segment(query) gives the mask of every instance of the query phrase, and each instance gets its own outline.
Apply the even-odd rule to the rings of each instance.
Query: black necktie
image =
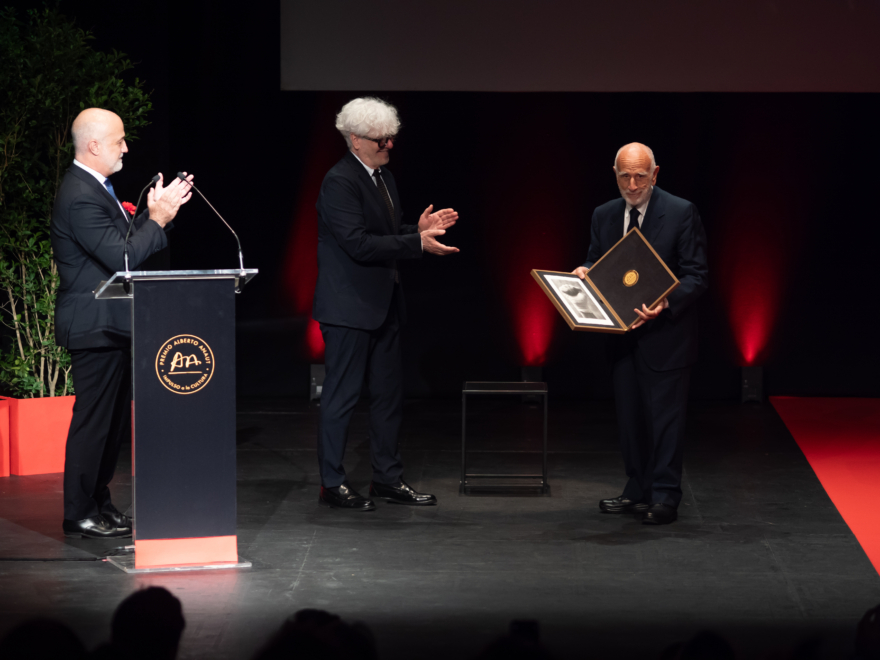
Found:
[[[373,172],[377,187],[386,205],[395,233],[399,232],[394,211],[394,207],[387,189],[381,176],[380,170],[376,168]],[[399,275],[396,264],[396,260],[392,260],[392,265],[394,276],[394,281],[399,284]]]
[[[378,189],[387,207],[392,224],[396,232],[398,228],[394,211],[394,207],[386,186],[383,180],[379,169],[375,169],[373,173]]]
[[[638,219],[640,215],[639,210],[633,207],[630,212],[629,226],[626,233],[630,230],[634,228],[639,227]]]

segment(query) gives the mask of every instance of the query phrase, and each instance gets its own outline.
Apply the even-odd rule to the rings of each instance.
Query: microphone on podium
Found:
[[[126,294],[130,293],[130,284],[131,280],[129,267],[128,244],[128,240],[130,236],[134,221],[137,216],[137,212],[144,193],[151,186],[160,180],[159,175],[154,175],[151,180],[142,190],[139,195],[135,209],[129,221],[124,243],[124,262],[126,277],[123,287]]]
[[[240,264],[240,268],[243,275],[245,269],[243,261],[243,255],[239,237],[229,224],[213,206],[204,195],[192,182],[187,180],[182,171],[177,173],[178,178],[187,183],[199,194],[234,236],[238,247],[238,253]],[[240,288],[236,288],[236,293],[240,292]]]

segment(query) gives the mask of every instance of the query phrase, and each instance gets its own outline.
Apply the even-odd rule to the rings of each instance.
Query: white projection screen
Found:
[[[281,90],[344,91],[350,90],[391,91],[604,92],[880,92],[880,2],[874,0],[634,0],[575,1],[469,0],[280,0]]]

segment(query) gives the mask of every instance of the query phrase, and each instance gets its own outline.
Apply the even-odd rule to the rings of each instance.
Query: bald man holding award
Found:
[[[698,323],[695,302],[709,285],[705,234],[699,213],[694,205],[655,186],[659,171],[650,147],[635,142],[619,149],[613,168],[622,197],[597,207],[592,216],[590,245],[586,262],[572,272],[580,278],[593,277],[592,268],[633,229],[638,229],[651,249],[679,283],[669,294],[653,304],[650,300],[628,312],[637,316],[627,330],[609,338],[615,401],[627,480],[621,496],[600,500],[600,511],[611,514],[641,513],[644,524],[667,524],[676,520],[681,496],[684,433],[691,366],[698,360]],[[631,267],[622,275],[620,287],[633,287],[643,274]],[[641,239],[632,242],[636,250],[643,250]]]

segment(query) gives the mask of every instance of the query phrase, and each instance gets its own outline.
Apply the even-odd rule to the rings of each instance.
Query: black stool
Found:
[[[540,382],[465,382],[462,391],[462,461],[461,470],[460,493],[465,493],[468,488],[473,488],[477,486],[468,483],[468,478],[493,479],[532,479],[541,481],[534,484],[493,484],[479,485],[478,488],[501,488],[505,489],[518,488],[539,488],[542,493],[548,492],[549,488],[547,481],[547,445],[548,391],[546,383]],[[544,416],[543,421],[543,436],[542,469],[541,474],[488,474],[478,473],[468,474],[467,469],[466,421],[467,395],[484,395],[486,394],[530,395],[536,398],[543,397]]]

